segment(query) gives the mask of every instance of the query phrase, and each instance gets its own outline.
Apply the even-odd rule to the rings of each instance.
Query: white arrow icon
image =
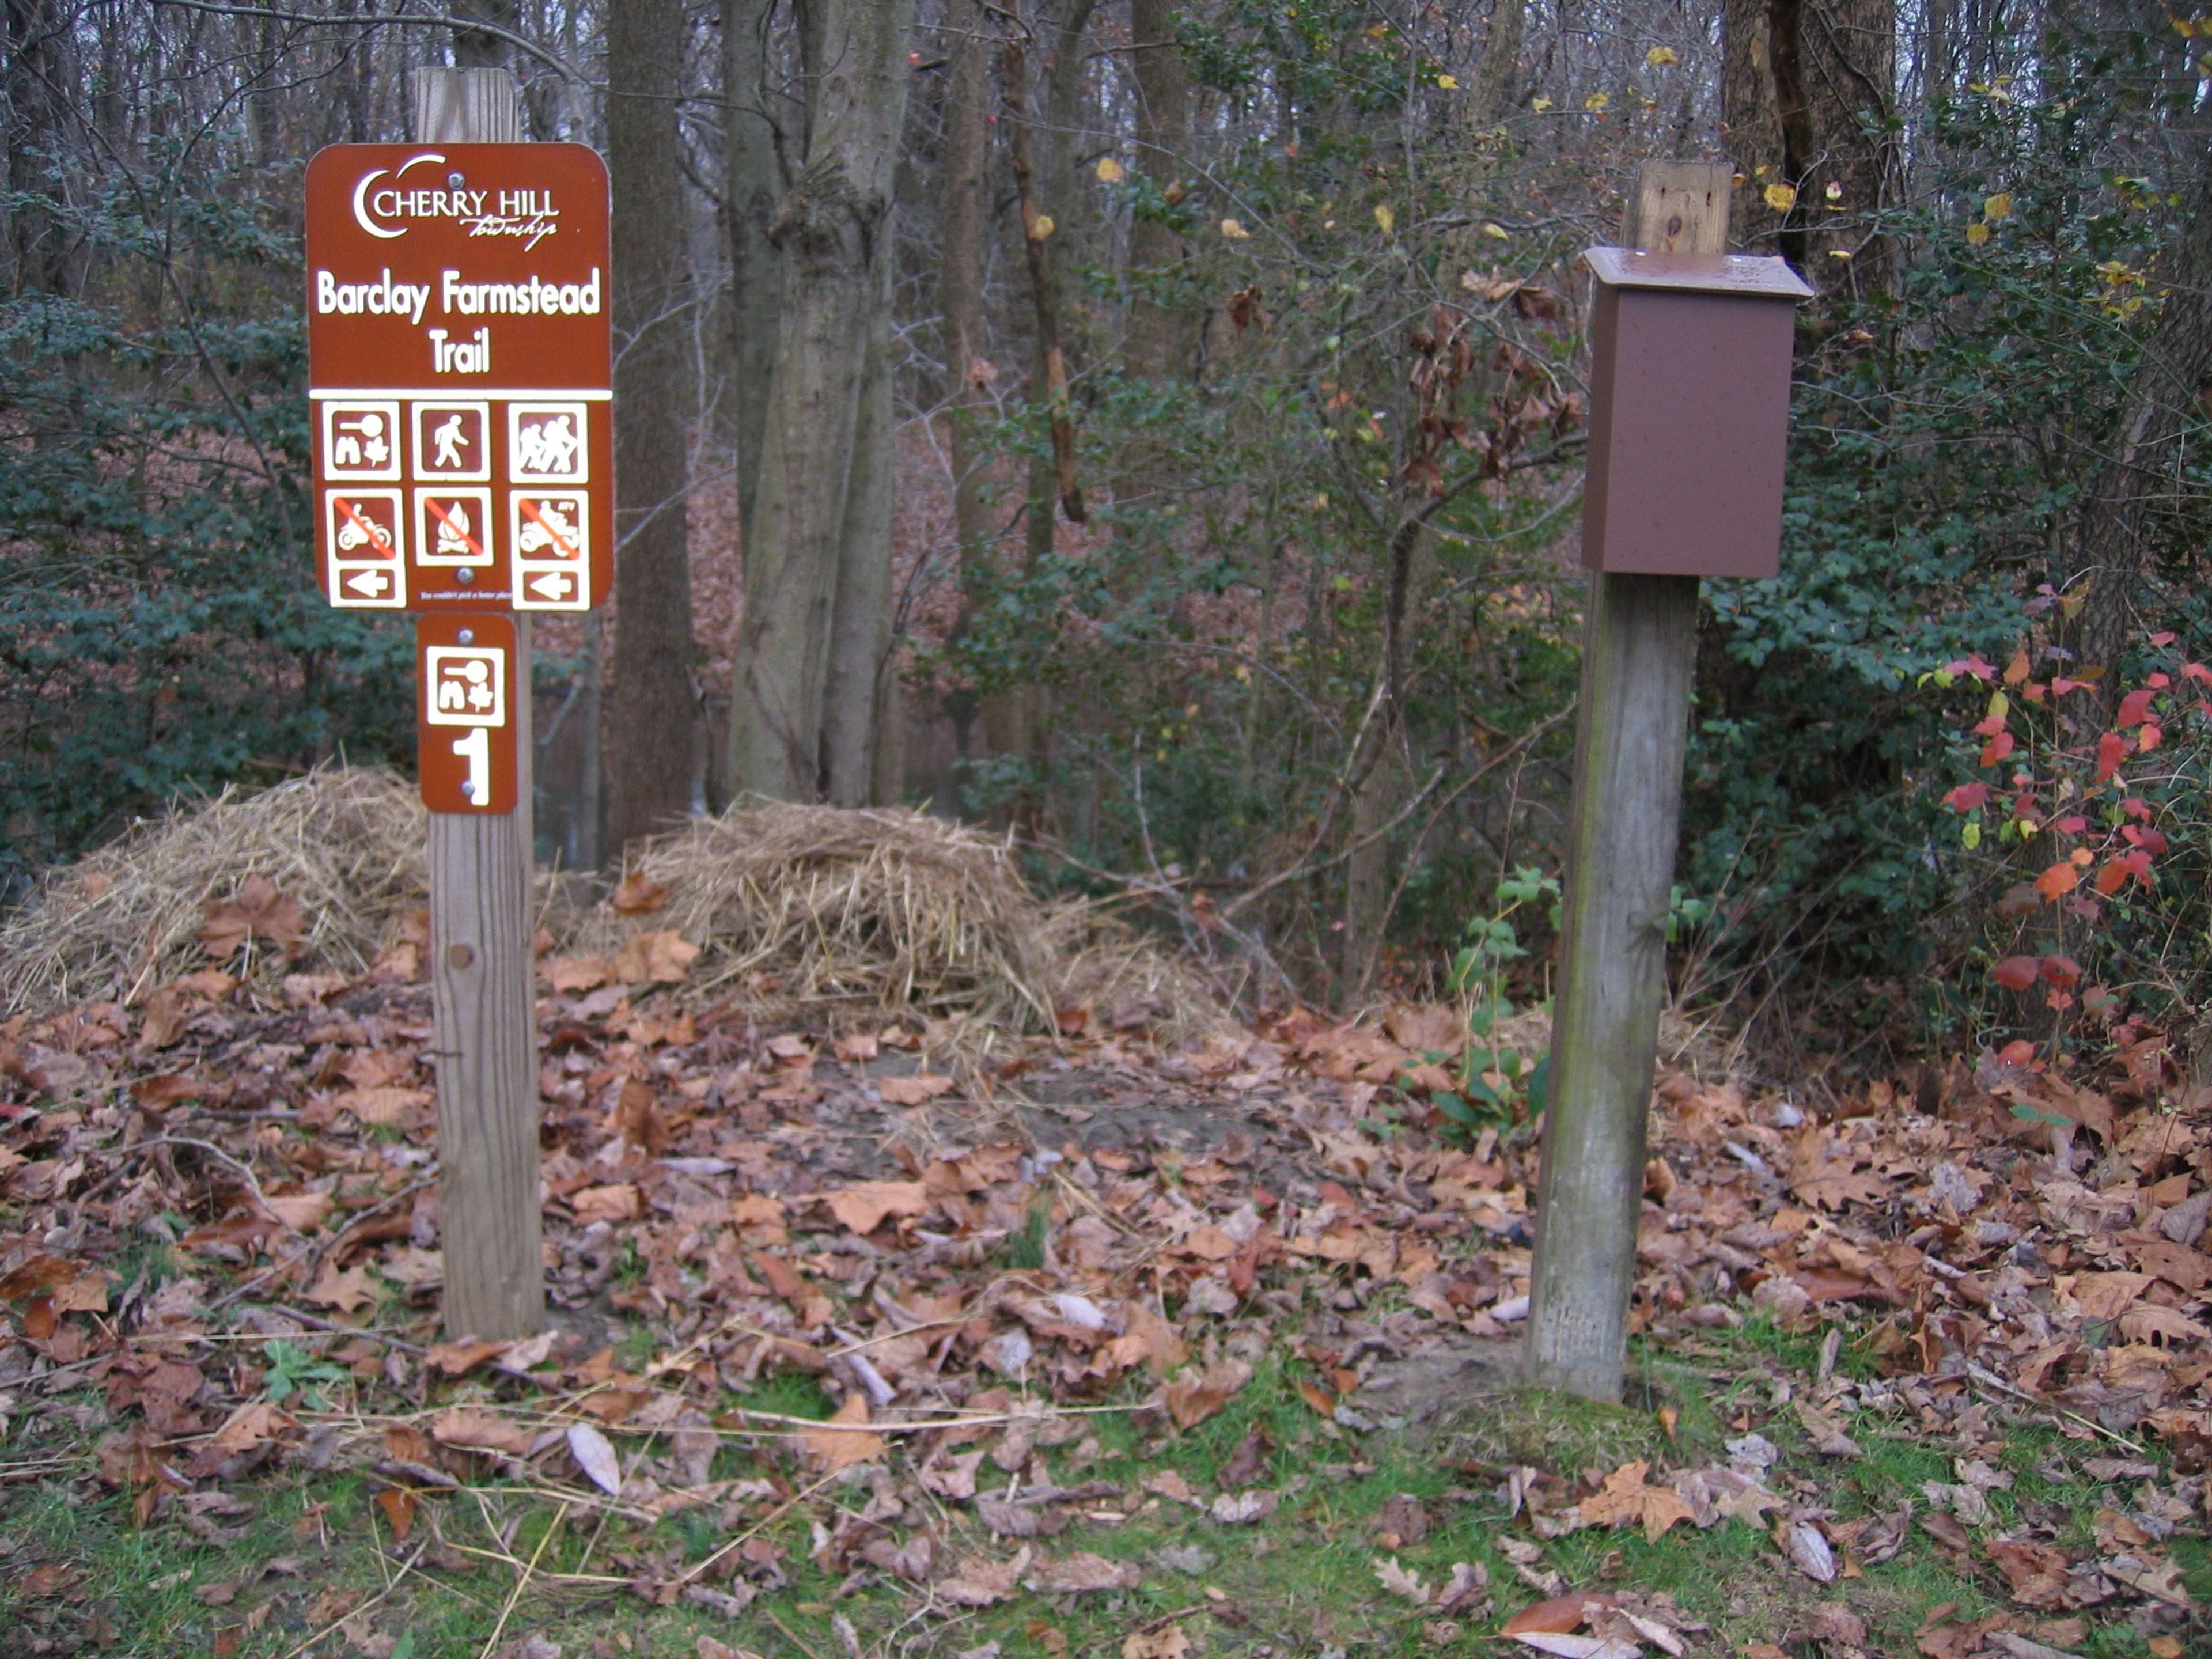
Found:
[[[388,573],[378,569],[350,573],[345,577],[343,585],[349,591],[371,597],[380,597],[386,590],[390,579]]]
[[[562,600],[568,597],[572,577],[567,573],[552,572],[536,575],[531,579],[528,585],[532,592],[541,598],[551,600]]]

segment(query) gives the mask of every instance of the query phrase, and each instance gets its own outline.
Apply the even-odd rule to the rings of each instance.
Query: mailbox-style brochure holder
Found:
[[[1780,258],[1668,255],[1598,246],[1584,253],[1597,283],[1583,558],[1588,568],[1609,572],[1725,577],[1774,577],[1778,565],[1796,307],[1814,292]]]

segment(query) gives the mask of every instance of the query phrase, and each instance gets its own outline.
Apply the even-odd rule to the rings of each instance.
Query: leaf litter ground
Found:
[[[1347,1025],[1304,1014],[1164,1053],[1146,1007],[1061,1010],[1058,1036],[997,1042],[983,1065],[961,1021],[761,1028],[738,1001],[687,999],[685,941],[641,931],[623,955],[540,962],[548,1330],[518,1344],[443,1338],[428,998],[405,941],[367,973],[245,982],[204,968],[142,996],[0,1027],[0,1295],[9,1313],[0,1349],[1,1652],[559,1656],[1302,1655],[1496,1650],[1578,1655],[2159,1655],[2205,1650],[2209,1337],[2212,1127],[2160,1054],[2142,1053],[2101,1091],[1992,1066],[1818,1100],[1669,1073],[1656,1091],[1630,1405],[1579,1407],[1514,1388],[1511,1343],[1526,1309],[1532,1152],[1511,1133],[1452,1139],[1425,1093],[1449,1079],[1458,1018],[1428,1007]]]

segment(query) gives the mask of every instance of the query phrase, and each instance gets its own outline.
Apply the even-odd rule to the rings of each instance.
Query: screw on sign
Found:
[[[604,162],[579,144],[337,145],[319,151],[308,167],[307,225],[308,340],[316,484],[325,506],[317,520],[323,586],[334,606],[423,611],[589,611],[605,599],[612,580],[612,453],[608,185]],[[552,538],[522,547],[516,529],[542,518]],[[394,485],[392,499],[363,509],[362,484]]]
[[[518,796],[518,746],[513,718],[517,637],[514,623],[504,616],[427,616],[417,619],[418,689],[418,771],[422,799],[431,811],[448,813],[500,813],[514,810]]]

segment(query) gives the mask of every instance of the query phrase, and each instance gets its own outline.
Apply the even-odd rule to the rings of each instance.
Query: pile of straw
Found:
[[[906,809],[858,811],[752,801],[634,848],[626,875],[664,890],[652,910],[619,910],[577,877],[541,876],[541,915],[562,955],[614,957],[635,935],[672,929],[702,950],[679,994],[704,1000],[728,994],[775,1010],[961,1015],[987,1029],[1052,1032],[1060,1009],[1088,1005],[1102,1024],[1144,1024],[1174,1039],[1208,1032],[1222,1017],[1206,982],[1143,935],[1091,906],[1042,902],[1023,881],[1016,853],[1004,840]],[[330,767],[258,793],[226,793],[146,824],[50,877],[24,908],[0,921],[0,1009],[40,1014],[93,1000],[127,1000],[207,963],[199,941],[205,900],[230,900],[249,876],[261,875],[300,907],[307,934],[280,966],[361,975],[395,935],[399,916],[426,903],[423,815],[410,784],[386,769]]]
[[[614,954],[630,935],[669,928],[703,948],[687,983],[696,994],[754,990],[763,1000],[908,1007],[939,1016],[957,1012],[1006,1029],[1051,1030],[1059,968],[1046,945],[1040,907],[1022,881],[1012,850],[1001,841],[915,811],[749,802],[635,848],[625,874],[666,891],[659,909],[626,917],[604,903],[584,916],[566,945],[580,954]]]
[[[0,919],[0,1011],[36,1013],[101,999],[128,1002],[154,987],[209,964],[200,943],[204,900],[231,900],[249,876],[262,875],[299,906],[307,930],[289,965],[362,974],[392,936],[400,913],[423,905],[427,886],[424,816],[412,784],[389,769],[328,766],[260,792],[234,790],[136,825],[117,840],[51,874],[21,908]]]

